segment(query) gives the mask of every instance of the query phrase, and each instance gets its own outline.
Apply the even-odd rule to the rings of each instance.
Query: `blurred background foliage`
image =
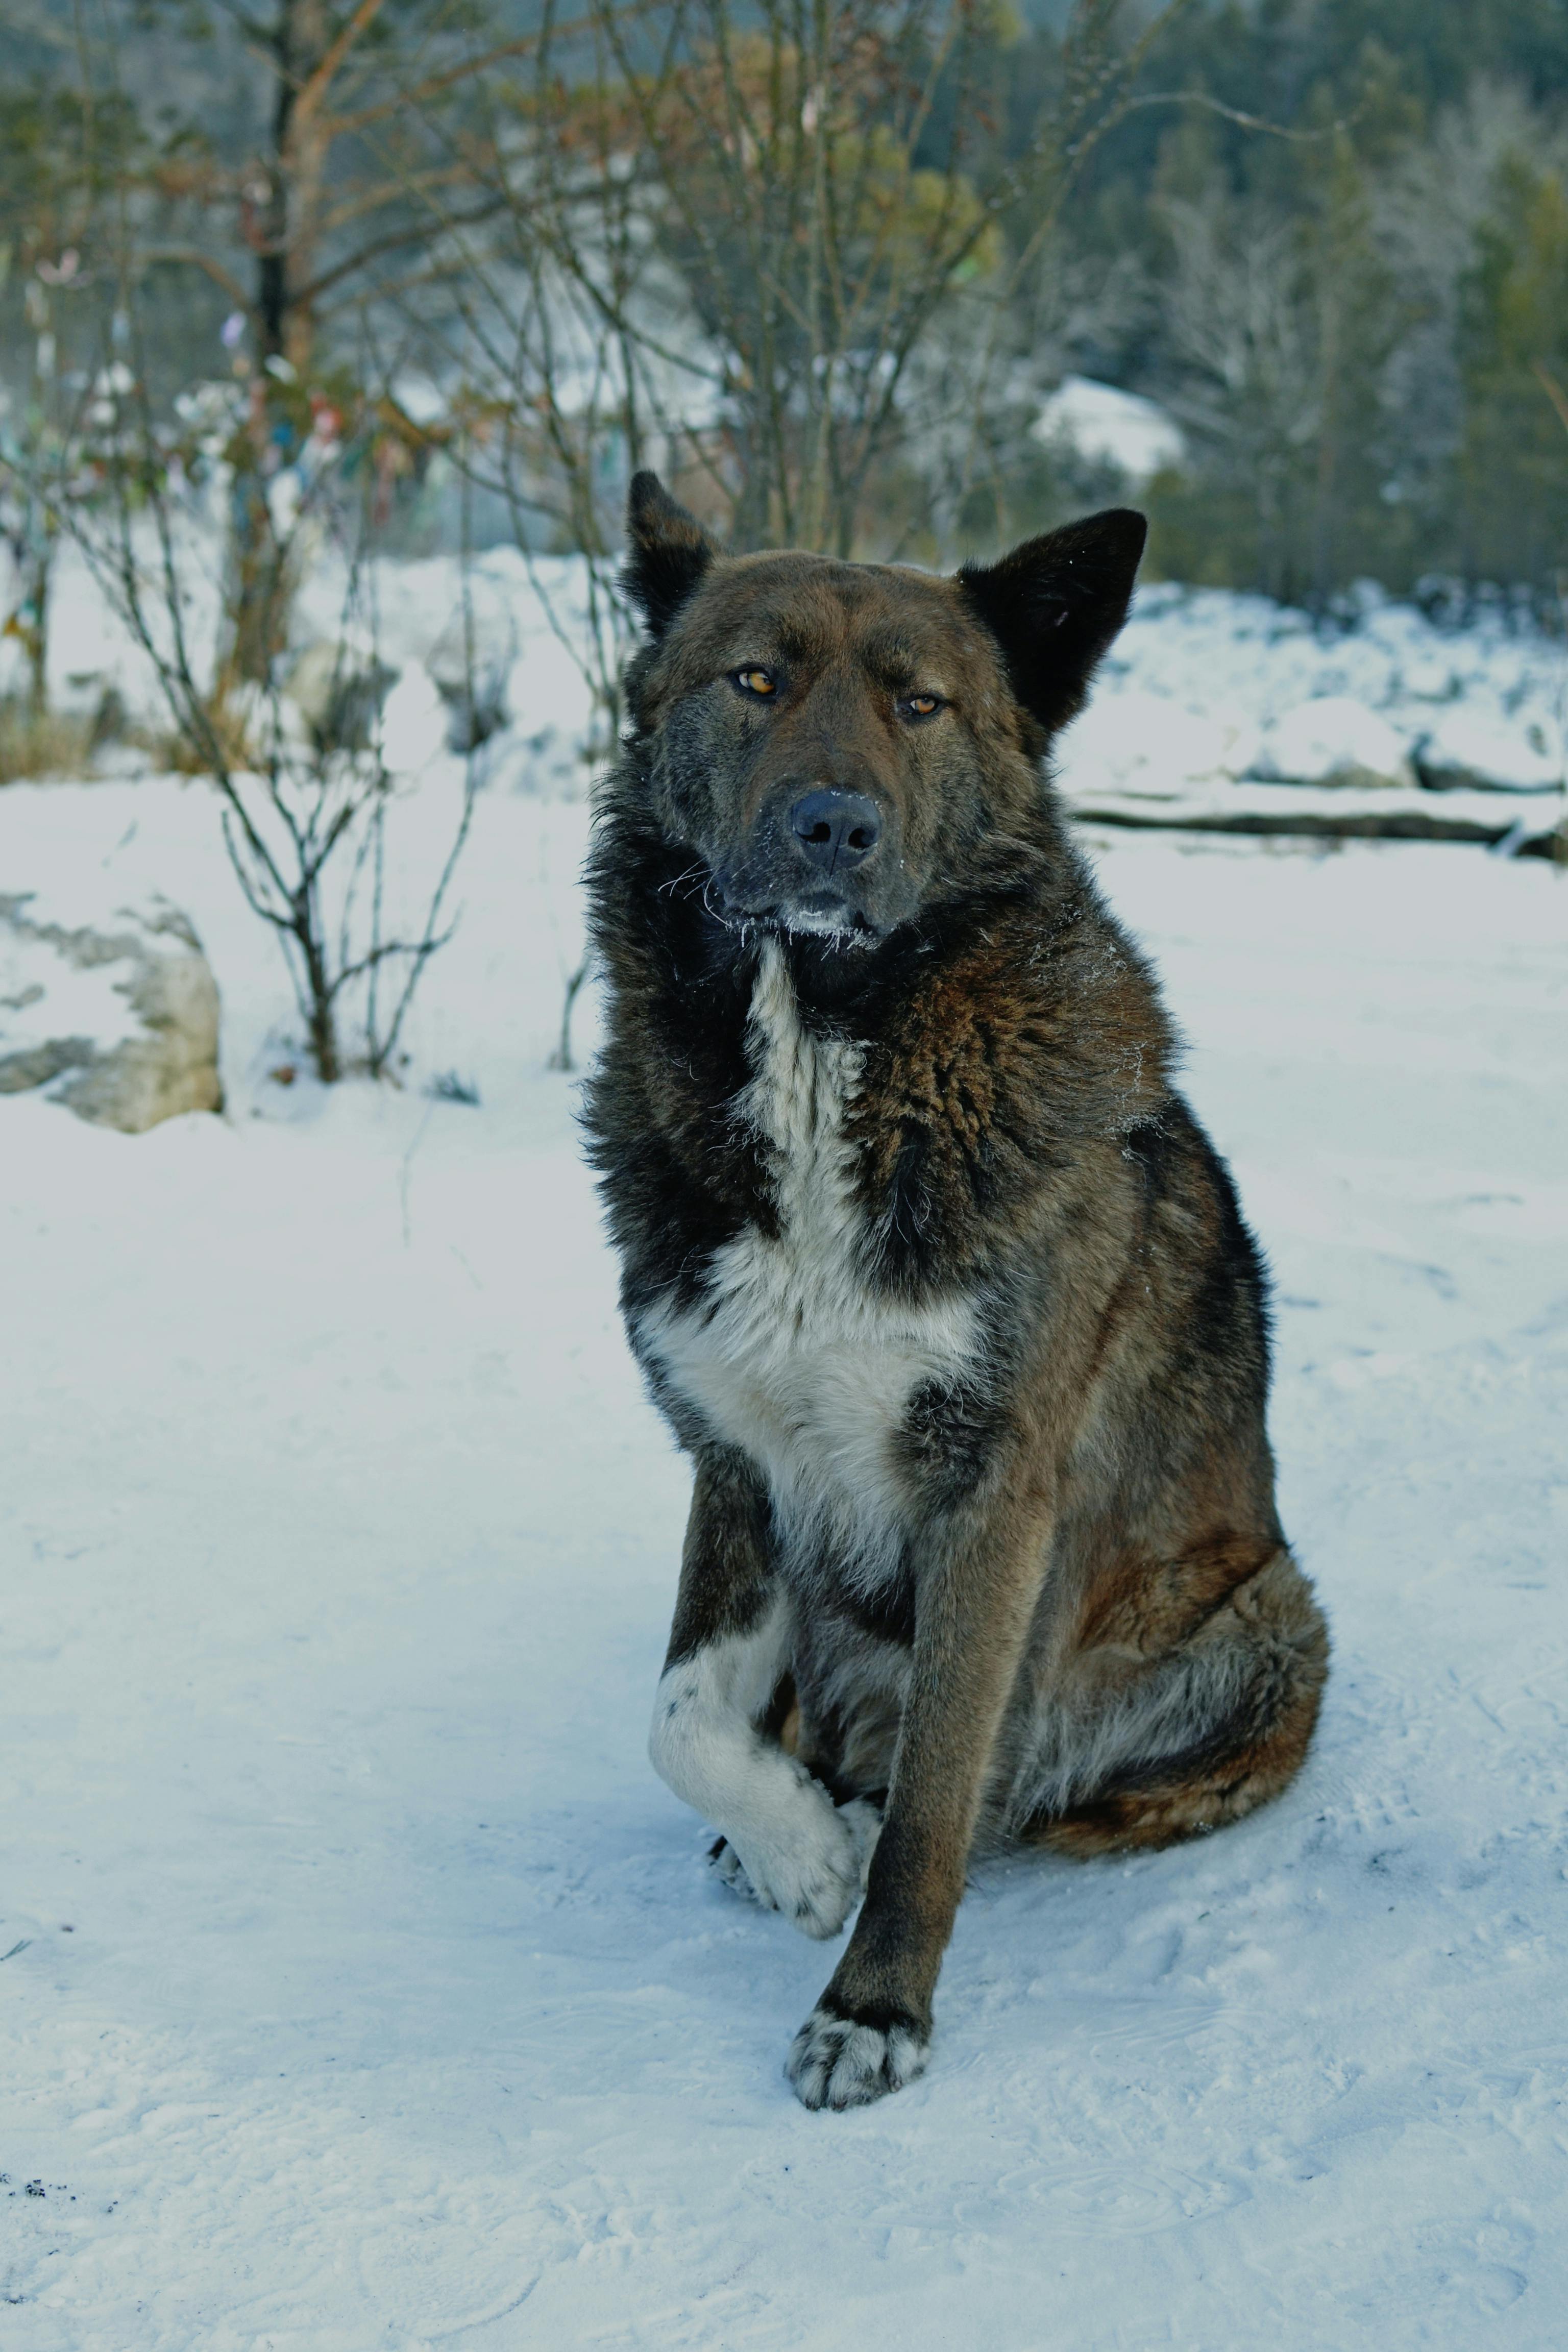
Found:
[[[13,560],[5,630],[33,654],[46,633],[49,550],[73,509],[105,496],[217,497],[230,541],[227,678],[260,676],[286,646],[300,507],[340,494],[404,552],[498,539],[612,565],[628,471],[649,461],[738,545],[788,539],[847,553],[949,563],[1113,498],[1148,508],[1157,573],[1263,590],[1322,611],[1360,578],[1440,602],[1501,593],[1551,614],[1568,558],[1568,0],[15,0],[0,121],[0,524]],[[1072,429],[1086,384],[1130,397],[1145,441]]]

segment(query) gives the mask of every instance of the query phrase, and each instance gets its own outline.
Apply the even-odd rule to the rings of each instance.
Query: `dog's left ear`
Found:
[[[645,469],[633,477],[629,490],[627,521],[628,553],[621,576],[623,588],[642,614],[652,636],[661,637],[695,590],[719,551],[695,517],[671,498],[656,474]]]
[[[1093,669],[1124,623],[1147,530],[1145,517],[1131,509],[1114,508],[1025,542],[990,566],[962,566],[957,580],[965,601],[998,642],[1015,695],[1048,734],[1053,734],[1080,709]]]

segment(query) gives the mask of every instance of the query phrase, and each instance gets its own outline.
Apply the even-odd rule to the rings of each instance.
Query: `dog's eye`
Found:
[[[944,707],[942,698],[930,693],[917,693],[901,698],[899,707],[901,714],[907,719],[924,719],[932,717]]]
[[[753,666],[742,668],[732,674],[733,681],[742,692],[759,698],[772,698],[778,690],[773,672],[763,667]]]

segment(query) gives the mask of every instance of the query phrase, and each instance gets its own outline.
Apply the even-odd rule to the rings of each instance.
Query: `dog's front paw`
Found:
[[[840,2014],[833,2007],[820,2004],[797,2034],[786,2062],[786,2074],[803,2104],[813,2110],[827,2107],[839,2110],[868,2104],[903,2086],[924,2071],[930,2049],[929,2032],[907,2013],[881,2011],[857,2016]]]
[[[755,1902],[761,1901],[736,1849],[727,1838],[721,1836],[709,1850],[708,1861],[713,1874],[729,1889],[742,1898]]]
[[[797,1927],[817,1940],[837,1937],[861,1895],[880,1821],[873,1808],[858,1802],[836,1810],[825,1792],[806,1781],[814,1801],[794,1809],[785,1827],[790,1842],[742,1832],[720,1839],[710,1851],[710,1863],[717,1876],[734,1891],[789,1917]]]

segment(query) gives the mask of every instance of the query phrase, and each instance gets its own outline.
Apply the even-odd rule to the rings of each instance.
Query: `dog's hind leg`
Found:
[[[656,1769],[672,1790],[724,1833],[712,1857],[721,1877],[817,1938],[837,1934],[860,1894],[874,1822],[853,1807],[837,1809],[829,1793],[782,1744],[768,1719],[788,1664],[791,1624],[789,1600],[773,1572],[767,1497],[741,1455],[715,1449],[699,1459],[672,1635],[656,1700],[648,1749]]]
[[[1086,1651],[1050,1710],[1034,1777],[1026,1771],[1016,1791],[1025,1803],[1018,1835],[1074,1856],[1168,1844],[1233,1822],[1284,1790],[1301,1765],[1316,1722],[1328,1666],[1328,1631],[1312,1590],[1288,1550],[1280,1549],[1208,1614],[1186,1640],[1162,1656],[1120,1666],[1107,1654]]]

